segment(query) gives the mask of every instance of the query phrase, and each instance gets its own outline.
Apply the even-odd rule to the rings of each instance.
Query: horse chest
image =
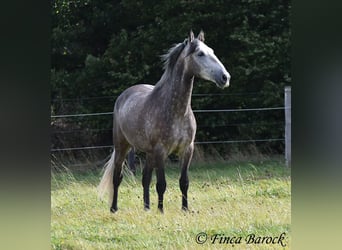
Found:
[[[195,129],[193,125],[190,120],[182,120],[184,121],[179,121],[168,125],[164,131],[162,131],[161,138],[163,138],[164,142],[163,144],[168,146],[169,150],[169,153],[176,152],[180,152],[191,143],[194,139],[195,133]]]
[[[171,128],[172,134],[175,140],[176,139],[187,139],[187,138],[192,136],[192,130],[190,124],[187,122],[183,122],[183,125],[181,126],[174,124]]]

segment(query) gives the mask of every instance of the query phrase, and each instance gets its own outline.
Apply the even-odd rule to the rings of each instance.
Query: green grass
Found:
[[[190,211],[186,213],[181,210],[181,194],[178,183],[179,173],[178,167],[169,164],[166,169],[167,190],[164,196],[164,214],[160,214],[157,209],[157,194],[155,190],[155,176],[151,184],[151,210],[147,213],[143,209],[141,178],[140,172],[135,178],[126,174],[119,190],[119,197],[118,201],[119,211],[115,214],[110,214],[107,202],[98,200],[96,189],[101,175],[99,171],[92,171],[85,173],[72,173],[68,171],[61,173],[52,173],[51,194],[51,239],[52,249],[284,249],[278,244],[246,244],[245,239],[250,233],[260,237],[269,236],[275,237],[285,232],[286,249],[290,249],[291,239],[290,231],[291,215],[291,189],[290,170],[278,161],[267,161],[259,163],[197,163],[192,165],[189,172],[190,184],[188,195]],[[241,237],[241,244],[219,244],[219,240],[211,241],[216,233],[228,237]],[[196,235],[201,232],[205,232],[208,236],[208,240],[202,245],[196,243]]]

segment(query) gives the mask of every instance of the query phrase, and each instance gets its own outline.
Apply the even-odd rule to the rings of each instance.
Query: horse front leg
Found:
[[[182,158],[181,163],[181,175],[179,181],[180,188],[182,193],[182,210],[187,211],[188,209],[188,204],[187,193],[189,185],[188,173],[188,169],[190,165],[193,154],[194,146],[193,142],[185,151]]]
[[[165,179],[164,166],[165,154],[162,148],[156,147],[154,151],[150,153],[148,153],[146,159],[146,163],[143,170],[143,174],[142,181],[143,189],[144,209],[149,211],[150,207],[150,200],[149,191],[152,174],[153,168],[156,168],[157,181],[156,186],[157,191],[158,195],[158,209],[163,213],[163,196],[166,189],[166,183]]]
[[[153,168],[149,166],[148,157],[142,173],[142,180],[143,192],[144,208],[145,210],[149,210],[150,208],[150,202],[149,191],[152,174]]]
[[[163,213],[163,196],[165,192],[166,188],[166,184],[164,167],[163,165],[161,166],[159,166],[156,171],[157,177],[156,189],[158,194],[158,208],[161,213]]]

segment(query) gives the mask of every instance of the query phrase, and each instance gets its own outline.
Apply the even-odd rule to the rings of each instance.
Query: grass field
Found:
[[[166,169],[167,188],[164,198],[164,214],[160,214],[157,209],[157,194],[155,190],[155,175],[151,184],[151,210],[146,213],[143,209],[141,177],[140,171],[135,177],[126,174],[119,190],[119,197],[118,201],[119,211],[115,214],[111,214],[106,201],[100,201],[97,196],[96,187],[101,176],[100,171],[77,172],[64,171],[58,173],[52,172],[51,185],[51,249],[58,249],[290,249],[291,241],[291,187],[290,170],[284,167],[283,163],[278,160],[268,160],[263,162],[251,163],[227,163],[223,162],[213,163],[193,163],[189,171],[190,185],[188,195],[190,212],[181,211],[181,194],[178,183],[179,173],[179,167],[169,164]],[[281,242],[279,236],[283,234],[284,238]],[[246,244],[249,239],[251,244]],[[202,243],[198,244],[196,240]]]

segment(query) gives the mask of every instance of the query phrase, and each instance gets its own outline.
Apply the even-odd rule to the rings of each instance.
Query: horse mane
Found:
[[[166,54],[162,55],[161,54],[161,58],[163,63],[163,70],[172,69],[175,65],[179,56],[185,47],[187,43],[187,39],[184,39],[186,40],[182,43],[179,43],[175,45],[168,50]]]

